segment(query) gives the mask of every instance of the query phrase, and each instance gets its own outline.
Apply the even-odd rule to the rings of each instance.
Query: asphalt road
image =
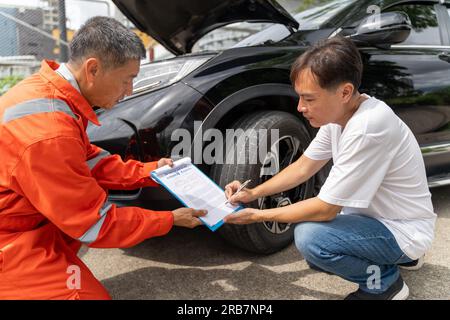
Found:
[[[248,253],[233,247],[201,226],[193,230],[174,228],[167,236],[150,239],[132,248],[126,249],[82,249],[80,255],[95,275],[109,291],[113,299],[341,299],[356,289],[356,285],[340,278],[311,270],[293,245],[275,254],[263,256]],[[450,186],[432,189],[434,208],[438,215],[435,238],[432,249],[426,256],[425,264],[420,271],[402,271],[402,275],[410,289],[410,299],[450,299]]]

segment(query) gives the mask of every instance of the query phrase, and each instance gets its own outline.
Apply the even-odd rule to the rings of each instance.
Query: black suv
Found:
[[[430,187],[450,184],[450,1],[340,0],[300,13],[293,17],[273,0],[199,0],[193,1],[171,0],[113,0],[123,13],[141,30],[155,38],[177,57],[163,61],[142,65],[140,73],[135,82],[134,94],[119,103],[114,109],[97,113],[103,126],[89,126],[88,133],[92,142],[127,159],[150,161],[173,155],[173,149],[180,142],[171,135],[182,127],[191,133],[193,145],[207,129],[214,128],[224,132],[228,129],[280,129],[276,155],[280,171],[301,155],[317,132],[297,111],[298,98],[289,80],[290,67],[294,60],[311,45],[320,40],[338,35],[350,37],[358,46],[364,62],[364,73],[361,91],[385,101],[412,130],[422,149]],[[233,244],[254,252],[265,253],[273,252],[291,243],[293,236],[293,225],[278,223],[262,223],[244,226],[225,225],[217,232]],[[229,49],[218,52],[190,53],[193,46],[200,38],[212,30],[237,21],[272,22],[270,26],[256,33]],[[254,164],[200,163],[199,167],[221,186],[235,179],[243,181],[251,178],[253,186],[269,179],[271,175],[261,174],[265,161]],[[163,188],[144,188],[146,189],[111,192],[110,198],[120,205],[135,205],[155,209],[173,209],[181,205]],[[263,208],[283,206],[316,195],[329,171],[331,164],[309,181],[292,190],[256,201],[251,206]],[[234,150],[236,145],[226,145],[223,150],[224,154],[237,151],[237,157],[248,157],[246,150]],[[196,148],[192,147],[191,158],[195,158]]]

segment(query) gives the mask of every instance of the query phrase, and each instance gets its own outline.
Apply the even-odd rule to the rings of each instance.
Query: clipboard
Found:
[[[174,162],[173,168],[167,165],[152,171],[150,175],[152,179],[169,191],[172,195],[186,207],[197,209],[204,209],[208,210],[207,215],[199,218],[211,231],[215,231],[224,224],[223,218],[227,215],[243,209],[243,207],[225,203],[226,197],[223,189],[219,186],[209,177],[202,172],[198,167],[194,165],[189,157],[185,157]]]

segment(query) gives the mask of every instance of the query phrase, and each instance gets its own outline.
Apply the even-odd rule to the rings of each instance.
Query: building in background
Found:
[[[47,0],[43,2],[46,4],[43,8],[43,29],[48,31],[52,31],[59,28],[59,0]]]
[[[44,10],[40,8],[33,8],[25,9],[19,8],[16,14],[16,18],[31,26],[43,31],[43,33],[38,32],[25,25],[17,25],[18,35],[17,34],[18,42],[18,47],[19,55],[24,56],[35,56],[37,60],[48,59],[55,59],[56,57],[53,51],[55,44],[55,40],[50,38],[49,30],[44,30]],[[43,35],[48,32],[48,36]]]
[[[18,8],[7,6],[0,6],[0,28],[2,31],[0,34],[0,56],[14,56],[18,55],[17,25],[13,20],[9,19],[5,15],[15,16]]]
[[[46,59],[53,59],[57,56],[52,52],[56,42],[48,31],[44,29],[44,10],[41,8],[20,6],[0,5],[0,24],[2,32],[0,32],[0,56],[33,56],[38,60]]]

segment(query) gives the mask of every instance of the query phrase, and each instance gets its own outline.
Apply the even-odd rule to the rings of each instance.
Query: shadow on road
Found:
[[[114,299],[245,299],[311,299],[340,300],[349,292],[355,289],[348,290],[348,285],[338,294],[310,285],[311,281],[308,277],[315,274],[317,281],[340,283],[335,276],[331,276],[309,269],[293,272],[277,273],[253,263],[243,270],[204,270],[196,268],[176,269],[171,269],[153,267],[143,268],[102,281]],[[403,276],[410,289],[410,299],[450,299],[450,268],[429,264],[425,264],[421,271],[402,271]]]
[[[231,264],[246,261],[256,261],[268,265],[276,265],[290,263],[298,261],[301,256],[296,250],[288,251],[286,249],[271,255],[261,255],[248,252],[233,246],[224,240],[217,234],[210,231],[206,228],[202,226],[192,230],[180,228],[174,228],[170,233],[165,236],[147,240],[140,244],[131,248],[122,249],[125,255],[161,262],[186,266],[200,267],[217,266],[225,264]]]
[[[332,294],[310,289],[293,283],[301,282],[301,278],[316,272],[310,269],[294,272],[276,273],[256,264],[252,264],[243,270],[203,270],[194,268],[170,270],[163,268],[144,268],[108,279],[102,282],[115,299],[299,299],[307,296],[316,299],[342,299],[340,295]]]

